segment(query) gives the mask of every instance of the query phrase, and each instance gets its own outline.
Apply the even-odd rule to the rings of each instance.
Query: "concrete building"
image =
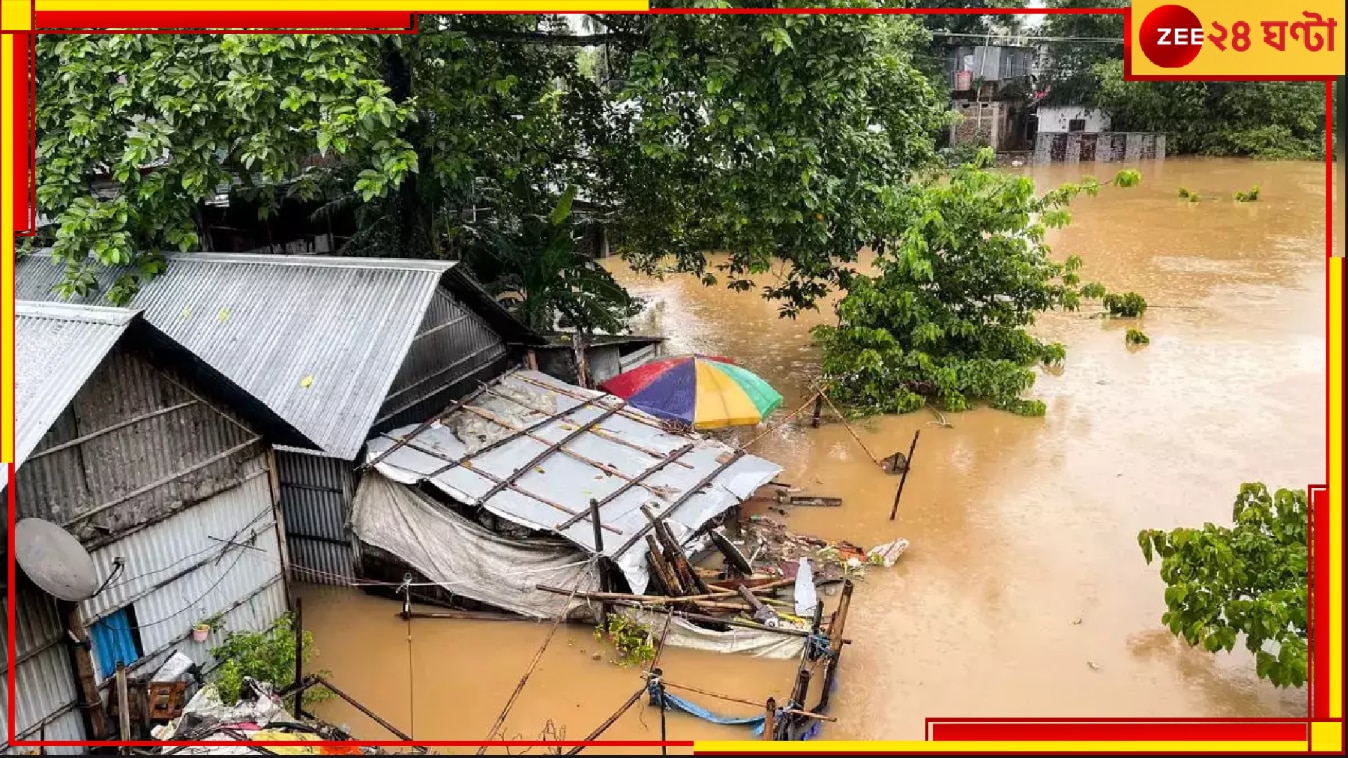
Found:
[[[20,301],[15,306],[15,520],[38,517],[72,533],[90,554],[103,588],[78,604],[57,600],[16,570],[13,671],[16,701],[0,695],[0,719],[14,716],[18,740],[86,740],[111,738],[103,710],[118,663],[126,664],[133,676],[149,675],[177,650],[210,670],[209,648],[220,640],[193,641],[193,626],[211,618],[228,630],[267,630],[287,609],[286,562],[272,444],[309,446],[312,440],[224,374],[207,365],[134,310]],[[48,752],[80,754],[81,748],[50,748]]]
[[[1032,47],[988,45],[984,46],[951,46],[946,51],[947,82],[952,94],[952,109],[958,116],[950,131],[950,145],[958,147],[990,147],[999,152],[1024,149],[1026,107],[1032,92],[1032,69],[1038,52]]]
[[[1083,106],[1040,106],[1036,110],[1038,132],[1068,133],[1073,132],[1101,133],[1110,131],[1111,121],[1110,114],[1102,110]]]

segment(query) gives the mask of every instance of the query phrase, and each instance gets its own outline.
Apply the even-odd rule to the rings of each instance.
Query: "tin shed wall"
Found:
[[[298,581],[323,584],[346,584],[355,578],[357,554],[346,528],[355,485],[354,463],[322,455],[278,449],[276,459],[286,537],[293,578]]]
[[[89,545],[115,538],[118,534],[158,520],[237,485],[245,474],[242,463],[264,451],[262,440],[234,416],[211,406],[178,379],[119,348],[97,369],[15,475],[17,517],[38,516],[69,529]]]
[[[54,599],[21,580],[15,588],[15,665],[12,673],[7,665],[0,666],[6,680],[4,689],[0,691],[0,716],[7,726],[10,709],[14,709],[16,737],[21,740],[87,740],[82,718],[73,705],[76,699],[76,690],[68,651],[64,642],[64,631]],[[8,650],[10,631],[7,624],[0,624],[0,645]],[[49,754],[81,754],[80,748],[49,748]],[[9,703],[7,681],[14,675],[16,702]],[[8,595],[0,597],[0,613],[8,614]],[[0,737],[0,752],[10,753],[13,749]]]
[[[480,315],[467,307],[442,286],[435,292],[422,323],[373,425],[374,431],[382,431],[411,422],[420,422],[442,410],[453,401],[497,377],[513,364],[506,342]]]
[[[264,442],[231,413],[215,407],[192,390],[192,382],[150,364],[138,356],[118,348],[97,369],[15,474],[16,517],[37,516],[67,527],[81,539],[106,578],[116,556],[125,558],[126,567],[101,595],[82,604],[86,625],[119,608],[132,607],[143,654],[135,669],[155,667],[176,647],[187,645],[193,658],[204,658],[206,646],[190,642],[190,627],[196,613],[227,613],[227,624],[271,625],[285,611],[286,599],[273,500],[267,474]],[[16,714],[31,724],[48,721],[48,739],[83,723],[75,711],[75,683],[64,645],[57,644],[16,665]],[[203,559],[222,548],[222,541],[247,541],[251,548],[236,547],[217,562]],[[232,521],[256,519],[245,532],[230,528]],[[38,647],[43,634],[18,630]],[[29,627],[51,631],[59,622],[54,622]]]

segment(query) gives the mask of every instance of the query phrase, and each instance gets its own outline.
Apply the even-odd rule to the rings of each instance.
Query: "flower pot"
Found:
[[[193,627],[192,633],[192,637],[195,642],[205,642],[207,639],[211,630],[209,626],[202,624]]]

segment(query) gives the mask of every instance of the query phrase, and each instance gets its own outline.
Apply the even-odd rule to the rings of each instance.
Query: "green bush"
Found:
[[[222,644],[211,650],[211,655],[219,664],[212,678],[223,703],[232,704],[239,700],[243,692],[243,681],[245,677],[269,683],[280,689],[293,682],[295,669],[295,639],[291,614],[286,614],[271,629],[262,632],[246,631],[229,632]],[[305,705],[321,702],[332,697],[332,693],[321,687],[314,687],[305,692]],[[307,663],[314,653],[311,633],[304,631],[302,649],[303,662]]]
[[[1104,296],[1103,304],[1109,314],[1116,317],[1131,318],[1140,317],[1147,309],[1147,302],[1142,296],[1134,292],[1127,292],[1123,293],[1111,293]]]

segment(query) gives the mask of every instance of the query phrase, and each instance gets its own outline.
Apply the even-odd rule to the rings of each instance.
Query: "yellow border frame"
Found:
[[[776,753],[847,751],[944,753],[973,751],[1046,752],[1122,751],[1131,752],[1259,752],[1288,751],[1341,752],[1343,745],[1343,393],[1344,259],[1332,257],[1328,262],[1329,358],[1328,483],[1330,503],[1329,529],[1331,573],[1322,584],[1331,597],[1329,671],[1316,673],[1330,677],[1329,721],[1313,722],[1310,743],[1194,742],[1007,742],[971,743],[911,741],[899,742],[831,742],[791,743],[739,742],[697,743],[694,751]],[[471,11],[478,10],[552,12],[584,10],[591,12],[645,10],[647,3],[630,0],[364,0],[35,0],[40,10],[89,11],[149,11],[346,10]],[[7,32],[0,40],[0,160],[6,169],[0,185],[0,350],[0,460],[12,461],[13,427],[13,367],[7,364],[13,335],[13,309],[14,199],[11,195],[14,93],[8,70],[16,38]],[[31,29],[31,0],[0,0],[0,30],[21,32]]]

